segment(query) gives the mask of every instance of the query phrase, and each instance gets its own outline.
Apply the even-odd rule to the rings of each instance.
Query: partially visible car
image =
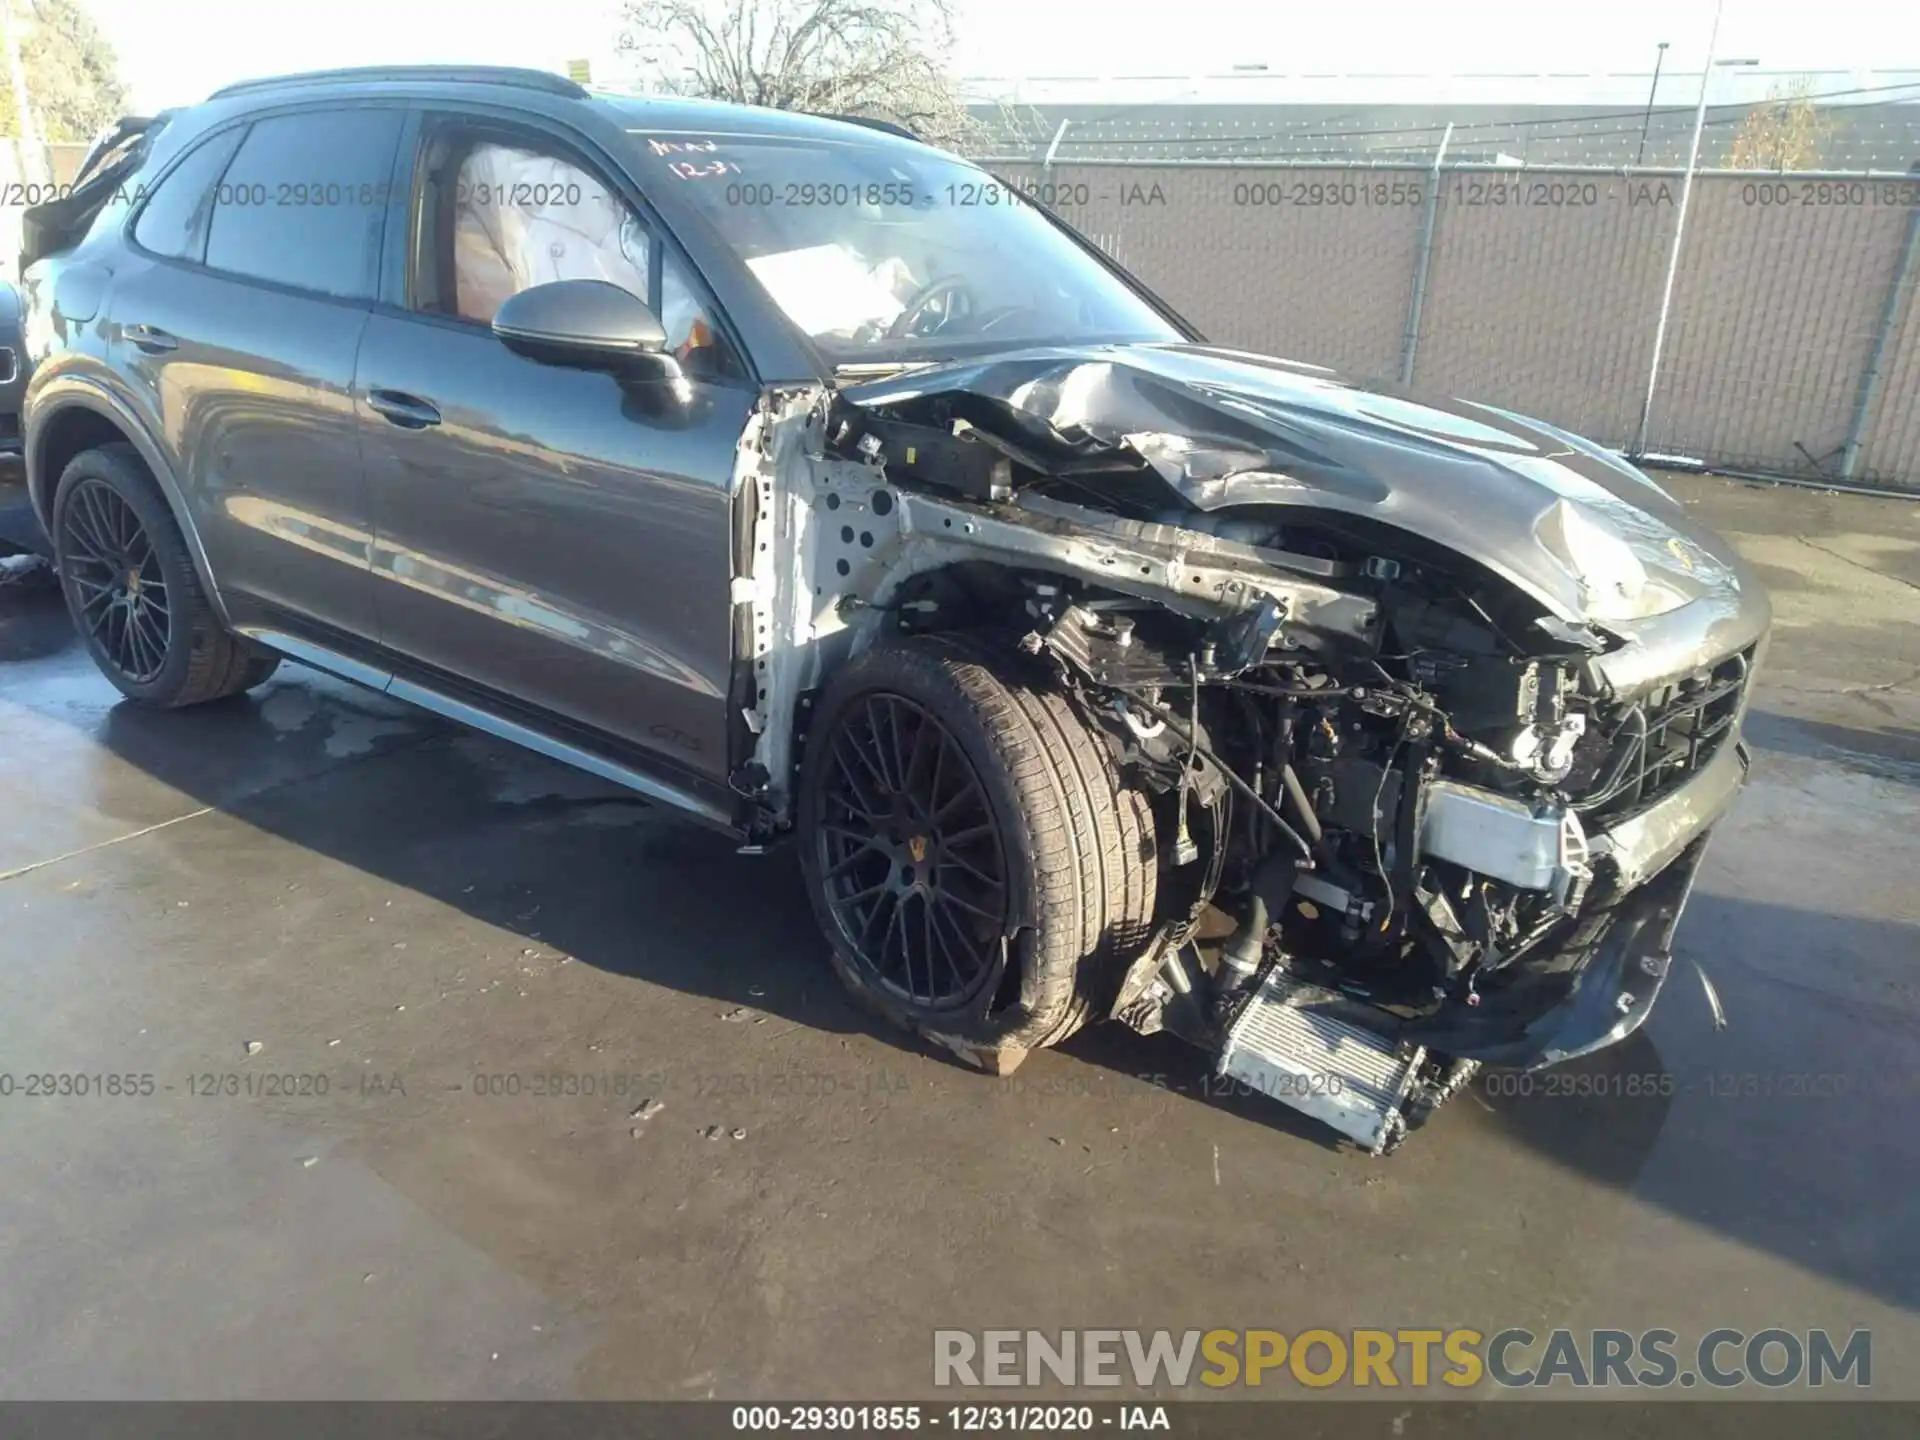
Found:
[[[17,465],[22,453],[21,408],[26,385],[25,352],[23,332],[23,309],[20,293],[12,283],[0,282],[0,464]]]
[[[21,298],[16,286],[0,281],[0,561],[11,555],[31,553],[51,554],[50,542],[32,509],[23,466],[21,412],[26,383]]]

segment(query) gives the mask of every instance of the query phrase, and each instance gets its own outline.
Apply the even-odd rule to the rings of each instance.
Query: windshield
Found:
[[[1013,190],[977,168],[933,152],[892,145],[735,135],[659,135],[636,130],[637,147],[655,185],[673,185],[696,203],[783,310],[836,365],[940,358],[1035,343],[1169,341],[1184,338],[1162,316]]]

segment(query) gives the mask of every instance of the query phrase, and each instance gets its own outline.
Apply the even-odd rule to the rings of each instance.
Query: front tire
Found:
[[[1105,744],[1038,664],[951,637],[920,637],[869,649],[842,668],[825,689],[811,729],[800,779],[801,864],[841,979],[869,1007],[987,1069],[1006,1073],[1031,1049],[1059,1042],[1110,1002],[1125,969],[1152,939],[1158,862],[1148,797],[1122,775]]]
[[[68,463],[55,490],[51,529],[61,587],[75,625],[101,672],[131,700],[158,708],[174,708],[225,698],[264,682],[278,665],[278,657],[260,651],[223,628],[200,583],[178,526],[133,447],[121,442],[85,451]]]

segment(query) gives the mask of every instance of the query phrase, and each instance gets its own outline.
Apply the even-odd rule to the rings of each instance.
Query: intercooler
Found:
[[[1276,969],[1267,976],[1231,1027],[1218,1064],[1218,1073],[1325,1123],[1378,1155],[1405,1133],[1401,1110],[1426,1053],[1419,1048],[1403,1051],[1387,1038],[1352,1024],[1336,1013],[1339,996],[1295,981]]]

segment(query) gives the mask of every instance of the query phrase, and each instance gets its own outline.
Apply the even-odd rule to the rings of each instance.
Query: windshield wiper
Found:
[[[835,364],[833,368],[836,375],[858,380],[884,378],[913,369],[929,367],[938,362],[924,359],[900,359],[902,360],[853,362]]]

